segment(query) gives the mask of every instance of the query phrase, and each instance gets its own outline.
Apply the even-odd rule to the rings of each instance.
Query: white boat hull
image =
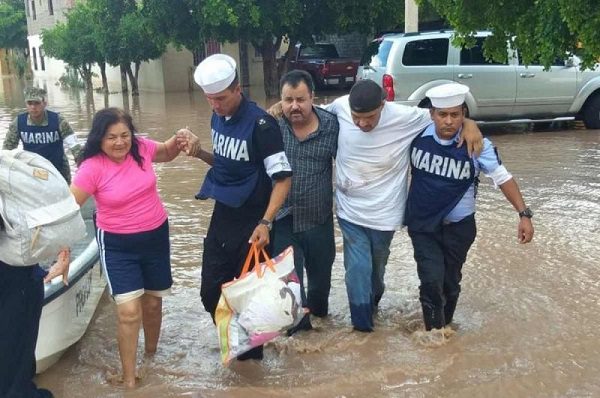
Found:
[[[86,219],[88,234],[84,241],[76,248],[72,248],[72,259],[69,271],[69,286],[64,286],[60,277],[55,278],[52,282],[45,286],[45,294],[44,305],[41,317],[36,350],[36,373],[41,373],[58,361],[63,352],[82,338],[93,316],[106,285],[106,281],[99,262],[98,248],[94,236],[93,224],[91,219]]]

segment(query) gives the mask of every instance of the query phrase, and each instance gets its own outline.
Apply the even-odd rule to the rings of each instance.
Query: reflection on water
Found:
[[[157,356],[150,360],[141,358],[143,386],[129,393],[106,384],[105,375],[116,372],[119,363],[116,343],[114,304],[105,296],[86,335],[56,365],[37,378],[40,385],[51,388],[58,397],[154,397],[177,396],[218,397],[306,396],[327,397],[600,397],[600,350],[597,340],[600,289],[599,274],[600,204],[600,131],[579,130],[537,133],[521,132],[492,136],[509,170],[515,175],[535,216],[536,235],[533,243],[525,246],[516,243],[517,216],[498,190],[486,179],[480,186],[477,215],[479,234],[464,267],[463,293],[455,318],[458,330],[443,344],[422,344],[414,337],[422,327],[418,298],[418,285],[410,242],[403,230],[395,236],[386,276],[387,291],[378,310],[375,333],[363,334],[351,331],[344,285],[340,235],[337,230],[337,255],[333,274],[330,318],[314,321],[315,330],[278,340],[268,346],[264,362],[234,362],[229,369],[220,365],[215,329],[199,300],[201,237],[205,234],[213,204],[192,199],[207,169],[200,160],[181,157],[168,164],[157,165],[161,195],[170,214],[174,284],[172,296],[165,300],[164,326]],[[129,108],[141,133],[162,141],[186,124],[201,137],[203,145],[210,146],[209,109],[201,93],[143,94],[136,102],[120,94],[94,95],[94,103],[88,105],[80,92],[63,91],[48,83],[50,108],[62,112],[82,138],[86,134],[94,111],[107,105]],[[23,108],[21,85],[13,79],[3,79],[0,94],[0,141],[13,117]]]

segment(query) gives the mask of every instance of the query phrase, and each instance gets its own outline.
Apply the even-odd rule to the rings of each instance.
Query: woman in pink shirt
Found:
[[[167,214],[157,192],[157,179],[152,162],[167,162],[172,160],[180,153],[174,137],[162,143],[136,136],[131,116],[116,108],[106,108],[96,113],[85,145],[81,162],[71,188],[77,202],[81,205],[91,196],[95,198],[97,209],[97,227],[96,238],[99,246],[101,263],[104,269],[111,294],[117,305],[119,350],[122,366],[122,383],[129,388],[136,385],[136,357],[139,327],[143,324],[145,349],[146,354],[152,355],[156,351],[162,322],[162,297],[168,293],[172,284],[170,261],[169,233]]]

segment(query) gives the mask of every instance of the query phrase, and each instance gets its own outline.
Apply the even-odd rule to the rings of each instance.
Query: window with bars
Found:
[[[43,50],[42,48],[39,48],[39,55],[40,63],[40,67],[42,71],[45,71],[45,59],[44,55]]]
[[[204,42],[204,51],[193,51],[193,61],[194,65],[197,65],[208,56],[216,54],[221,53],[221,46],[219,42],[213,39],[209,39]]]
[[[34,47],[31,48],[32,52],[32,58],[34,70],[38,71],[37,56],[36,48]]]

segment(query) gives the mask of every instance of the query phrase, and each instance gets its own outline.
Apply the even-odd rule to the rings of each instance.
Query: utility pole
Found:
[[[412,32],[418,32],[418,6],[414,0],[405,0],[405,33]]]

